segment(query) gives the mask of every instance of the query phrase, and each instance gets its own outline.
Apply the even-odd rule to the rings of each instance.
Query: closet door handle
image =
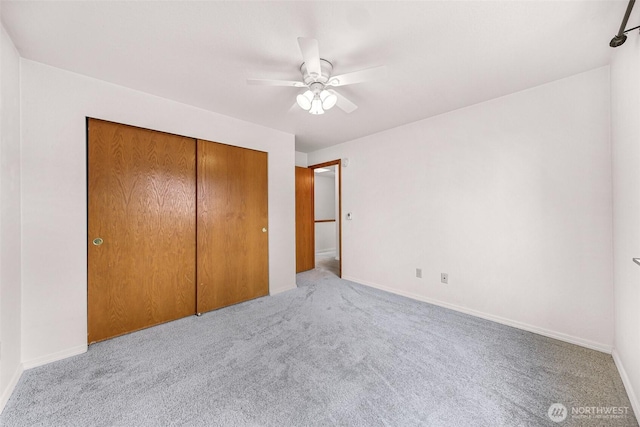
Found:
[[[267,231],[267,228],[264,228],[263,226],[262,231],[264,233],[268,232]]]
[[[98,246],[102,245],[104,241],[103,239],[98,237],[98,238],[93,239],[92,243],[94,244],[92,245]]]

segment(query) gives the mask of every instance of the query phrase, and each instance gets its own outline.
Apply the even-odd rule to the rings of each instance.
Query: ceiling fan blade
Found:
[[[327,83],[327,85],[335,87],[359,83],[376,79],[380,79],[387,76],[387,69],[385,65],[371,68],[331,77]]]
[[[306,86],[303,82],[295,81],[280,80],[266,79],[247,79],[247,84],[252,85],[278,86],[286,86],[299,88],[306,87]]]
[[[321,76],[320,56],[319,53],[318,41],[315,39],[302,37],[298,37],[298,41],[299,45],[308,74],[312,76],[314,79]]]
[[[355,104],[345,97],[339,93],[333,90],[329,90],[329,91],[337,96],[337,101],[336,105],[345,112],[347,113],[351,113],[352,112],[358,108]]]

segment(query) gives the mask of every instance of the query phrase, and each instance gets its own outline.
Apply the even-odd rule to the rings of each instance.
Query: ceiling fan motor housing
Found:
[[[332,64],[328,61],[324,59],[320,58],[321,75],[314,78],[314,76],[310,75],[307,70],[306,63],[304,63],[300,66],[300,70],[302,74],[304,83],[307,85],[309,85],[315,82],[319,82],[325,85],[329,80],[333,70]]]

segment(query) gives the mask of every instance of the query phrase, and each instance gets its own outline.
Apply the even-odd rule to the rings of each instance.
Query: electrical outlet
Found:
[[[449,277],[447,273],[441,273],[441,283],[448,284],[448,279]]]
[[[422,269],[420,268],[416,268],[416,277],[418,278],[422,278]]]

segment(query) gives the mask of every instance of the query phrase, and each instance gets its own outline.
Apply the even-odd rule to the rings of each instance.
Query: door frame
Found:
[[[342,213],[342,165],[341,159],[338,159],[308,166],[309,169],[317,169],[329,166],[337,165],[338,177],[338,213],[339,219],[338,223],[339,229],[339,241],[337,242],[339,250],[339,277],[342,278],[343,253],[342,244],[342,226],[343,222]],[[314,240],[315,238],[315,221],[314,223]],[[315,193],[313,199],[315,205]],[[315,257],[315,246],[314,248],[314,259]]]

